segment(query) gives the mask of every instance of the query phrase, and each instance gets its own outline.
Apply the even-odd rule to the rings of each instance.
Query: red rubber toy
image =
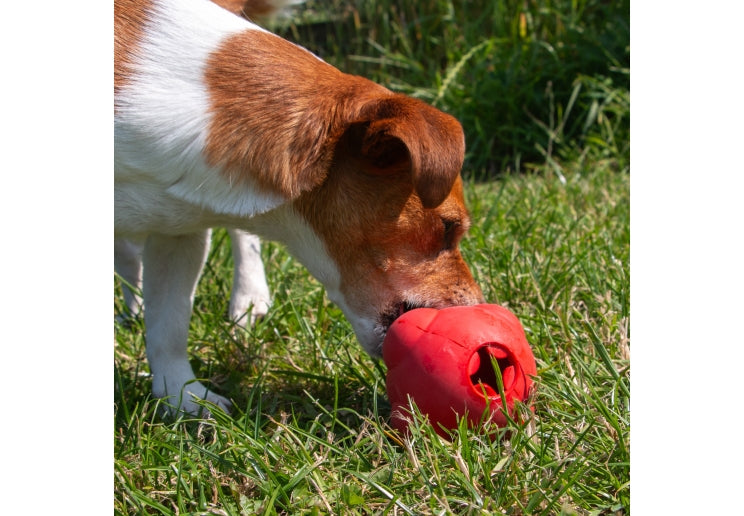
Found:
[[[388,397],[392,407],[391,424],[401,432],[407,434],[410,412],[408,398],[412,399],[422,414],[426,414],[437,433],[447,438],[447,430],[457,429],[457,416],[466,416],[470,427],[478,427],[487,419],[502,428],[507,422],[492,360],[497,362],[502,378],[507,407],[511,415],[515,400],[525,402],[530,394],[536,372],[535,359],[518,318],[507,309],[491,303],[472,306],[456,306],[439,310],[427,308],[415,309],[403,314],[390,326],[383,344],[383,359],[388,369],[386,380]]]

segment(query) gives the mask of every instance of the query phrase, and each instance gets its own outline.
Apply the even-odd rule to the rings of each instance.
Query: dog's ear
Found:
[[[462,127],[456,119],[416,99],[397,95],[376,100],[365,108],[362,122],[364,130],[361,140],[361,152],[379,173],[399,172],[403,166],[410,169],[414,189],[425,208],[432,208],[441,204],[450,192],[463,164],[465,145]]]

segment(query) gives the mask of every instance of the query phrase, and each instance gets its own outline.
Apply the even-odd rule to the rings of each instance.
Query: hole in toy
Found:
[[[497,366],[501,374],[504,392],[507,393],[512,386],[516,376],[515,365],[510,358],[510,355],[500,346],[491,344],[480,347],[471,357],[468,368],[468,373],[474,389],[479,395],[491,398],[497,398],[499,394],[498,378],[494,366]]]

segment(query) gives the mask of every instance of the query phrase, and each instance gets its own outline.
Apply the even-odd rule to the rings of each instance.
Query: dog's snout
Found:
[[[436,301],[430,303],[428,306],[432,308],[442,309],[454,306],[466,306],[479,304],[485,302],[485,300],[479,288],[477,286],[472,288],[455,290],[448,295]]]

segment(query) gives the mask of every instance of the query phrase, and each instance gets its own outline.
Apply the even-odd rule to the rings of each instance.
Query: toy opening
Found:
[[[469,361],[468,372],[474,389],[479,395],[494,398],[499,398],[499,383],[496,367],[497,367],[501,377],[504,393],[508,392],[514,383],[516,376],[516,367],[507,351],[497,344],[486,344],[477,349]]]

